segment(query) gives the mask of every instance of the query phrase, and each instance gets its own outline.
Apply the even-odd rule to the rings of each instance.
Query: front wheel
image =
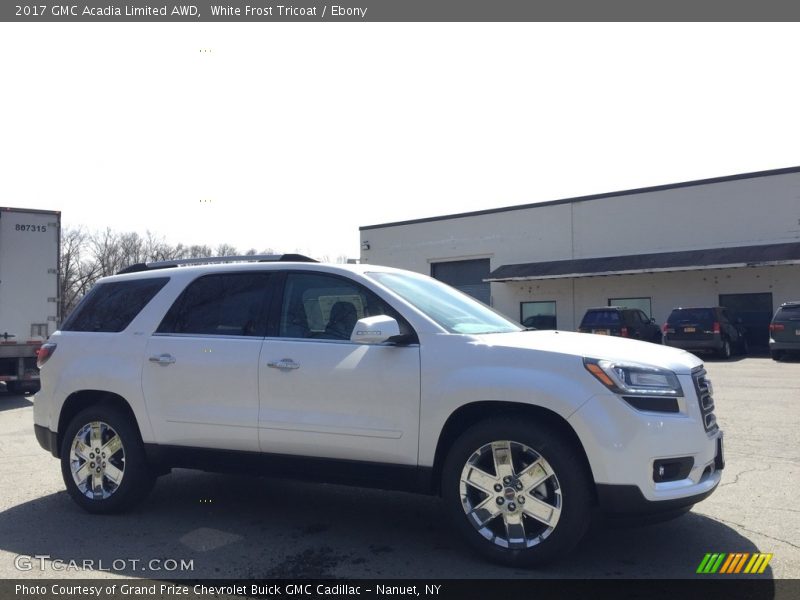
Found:
[[[490,560],[512,566],[528,566],[562,557],[577,544],[588,528],[592,505],[592,496],[590,476],[584,459],[575,447],[552,429],[524,419],[498,418],[477,424],[462,434],[453,445],[445,461],[442,478],[442,496],[453,525],[471,546]]]
[[[61,459],[62,475],[68,492],[75,502],[90,513],[112,513],[125,511],[140,501],[152,488],[155,478],[146,461],[143,446],[137,429],[125,413],[114,407],[100,404],[88,407],[77,414],[66,428],[61,448]]]
[[[722,343],[722,347],[719,351],[719,356],[723,359],[730,359],[732,354],[730,342],[728,339],[724,339]]]

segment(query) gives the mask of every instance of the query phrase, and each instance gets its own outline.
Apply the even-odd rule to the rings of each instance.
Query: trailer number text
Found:
[[[15,224],[15,230],[18,231],[41,232],[47,232],[47,226],[41,225],[19,224]]]

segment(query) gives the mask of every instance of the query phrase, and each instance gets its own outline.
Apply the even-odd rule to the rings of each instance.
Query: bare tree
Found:
[[[222,243],[218,246],[216,251],[216,255],[221,257],[226,256],[238,256],[239,254],[237,248],[229,244]]]
[[[63,228],[61,238],[60,281],[59,298],[61,319],[65,318],[100,277],[112,275],[133,264],[187,258],[204,258],[214,256],[238,256],[239,252],[235,246],[224,243],[217,246],[215,251],[208,245],[170,245],[164,238],[149,231],[143,236],[135,232],[116,232],[108,228],[102,231],[88,233],[83,227]],[[260,254],[272,254],[275,250],[268,248]],[[255,248],[251,248],[246,255],[258,254]]]

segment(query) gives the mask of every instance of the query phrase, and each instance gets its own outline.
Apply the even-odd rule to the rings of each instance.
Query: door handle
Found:
[[[149,361],[155,363],[165,366],[175,363],[176,361],[175,357],[169,354],[161,354],[161,355],[149,357]]]
[[[300,368],[300,365],[292,360],[291,358],[282,358],[284,359],[269,361],[267,364],[268,367],[280,369],[288,369],[286,370],[296,369]]]

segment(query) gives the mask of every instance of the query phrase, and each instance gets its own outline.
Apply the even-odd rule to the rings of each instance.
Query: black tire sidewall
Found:
[[[489,560],[509,566],[529,566],[546,562],[559,558],[570,551],[582,538],[590,523],[593,499],[590,474],[579,450],[569,441],[547,427],[526,419],[498,418],[479,423],[464,432],[451,447],[444,464],[442,475],[442,496],[446,511],[453,527],[476,550]],[[562,511],[558,522],[552,533],[538,545],[527,549],[511,550],[500,547],[482,537],[468,521],[462,507],[460,495],[460,478],[462,470],[468,459],[477,449],[488,443],[500,440],[509,440],[527,445],[547,460],[558,478],[562,495]]]
[[[154,477],[146,461],[143,446],[139,432],[126,413],[112,406],[98,404],[86,408],[75,415],[65,430],[61,448],[61,464],[62,476],[68,492],[75,502],[85,510],[94,513],[115,513],[127,510],[140,501],[150,490],[154,482]],[[83,426],[92,421],[101,421],[113,428],[122,439],[125,456],[125,469],[121,484],[109,498],[100,500],[90,499],[81,492],[73,480],[70,467],[70,451],[72,442],[76,434]]]

